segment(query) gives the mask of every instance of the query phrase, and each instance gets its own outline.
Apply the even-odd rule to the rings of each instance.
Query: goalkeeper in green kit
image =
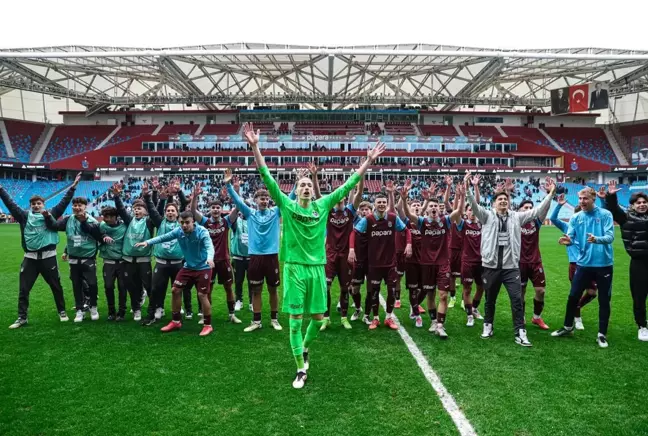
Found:
[[[318,334],[323,321],[323,315],[327,308],[327,284],[325,274],[326,257],[325,250],[326,227],[329,211],[348,194],[351,190],[364,176],[371,163],[385,151],[385,144],[378,142],[373,149],[368,148],[367,153],[368,158],[356,172],[344,184],[330,194],[313,201],[314,189],[314,181],[306,176],[298,180],[296,190],[297,199],[293,201],[281,191],[279,185],[271,176],[258,146],[259,132],[254,132],[252,123],[244,125],[244,135],[254,153],[257,167],[270,195],[280,210],[283,223],[283,237],[281,242],[280,259],[284,262],[283,273],[283,311],[290,315],[290,342],[297,365],[297,374],[292,387],[299,389],[303,387],[307,377],[309,347]],[[312,317],[307,329],[305,339],[302,335],[302,320],[304,314]]]

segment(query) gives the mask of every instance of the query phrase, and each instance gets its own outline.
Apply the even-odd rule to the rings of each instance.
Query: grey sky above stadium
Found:
[[[610,2],[573,0],[545,0],[533,3],[505,0],[449,2],[428,1],[393,2],[385,0],[368,3],[331,0],[324,2],[306,2],[295,0],[266,1],[250,0],[243,2],[221,1],[159,2],[114,0],[108,3],[73,0],[60,0],[53,2],[37,1],[3,2],[2,8],[5,19],[0,27],[0,48],[11,48],[68,45],[90,45],[132,47],[173,47],[189,45],[207,45],[245,41],[299,45],[358,45],[408,43],[445,44],[455,46],[526,49],[578,47],[593,47],[648,50],[644,21],[648,7],[648,1],[625,1],[614,11]]]

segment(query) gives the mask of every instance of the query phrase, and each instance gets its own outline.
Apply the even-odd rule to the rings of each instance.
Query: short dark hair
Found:
[[[137,207],[141,207],[145,209],[146,209],[146,205],[144,201],[139,199],[135,201],[134,201],[132,205],[133,208]]]
[[[72,199],[72,204],[81,204],[86,205],[88,204],[88,200],[84,197],[76,197]]]
[[[526,204],[530,204],[533,208],[534,204],[533,201],[528,199],[524,200],[519,204],[518,209],[522,209],[522,207]]]
[[[170,206],[175,208],[177,213],[181,212],[180,211],[179,206],[177,203],[173,202],[168,202],[165,207],[165,212],[167,208],[170,207]]]
[[[359,205],[358,209],[366,207],[371,209],[372,207],[371,203],[367,201],[362,201]]]
[[[31,197],[29,201],[30,203],[31,204],[35,202],[40,201],[44,203],[45,203],[45,199],[41,196],[39,195],[35,195]]]
[[[387,198],[387,196],[383,193],[379,193],[375,196],[375,200],[379,199],[380,198],[388,199]]]
[[[500,190],[494,193],[493,199],[495,199],[495,200],[500,196],[504,195],[508,199],[510,198],[508,193],[506,191]]]
[[[648,195],[645,193],[641,191],[642,192],[637,192],[632,194],[629,201],[629,204],[634,204],[639,198],[643,198],[644,200],[648,202]]]
[[[185,220],[189,218],[190,218],[193,220],[194,220],[194,216],[192,212],[190,211],[185,211],[180,214],[180,219]]]
[[[116,208],[110,206],[106,206],[101,209],[101,215],[105,217],[108,216],[113,216],[117,217],[118,216],[118,212]]]
[[[263,189],[259,189],[255,192],[254,196],[254,200],[255,199],[259,197],[269,197],[269,193],[267,190]]]
[[[215,206],[223,206],[222,202],[218,200],[213,200],[215,201],[211,201],[209,204],[210,207]]]

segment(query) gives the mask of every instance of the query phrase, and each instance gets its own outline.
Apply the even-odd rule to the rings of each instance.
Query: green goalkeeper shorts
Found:
[[[290,263],[285,263],[283,277],[283,311],[292,315],[315,314],[323,314],[327,309],[327,288],[325,274],[325,270],[323,265],[306,265]]]

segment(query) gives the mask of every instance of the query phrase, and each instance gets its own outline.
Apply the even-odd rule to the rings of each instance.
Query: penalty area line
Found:
[[[473,427],[459,406],[454,398],[443,384],[439,377],[412,338],[400,322],[396,316],[391,314],[399,327],[398,332],[413,357],[427,380],[435,391],[441,402],[444,408],[451,418],[459,432],[463,436],[476,436],[477,434]],[[380,295],[380,305],[386,310],[386,303],[381,293]]]

